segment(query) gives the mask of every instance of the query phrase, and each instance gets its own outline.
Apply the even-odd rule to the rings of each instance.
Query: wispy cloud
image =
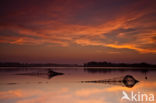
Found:
[[[64,46],[70,46],[74,44],[85,46],[97,46],[108,47],[118,49],[127,49],[137,51],[141,53],[156,53],[155,43],[156,43],[155,39],[156,35],[155,26],[156,26],[155,19],[155,15],[156,11],[154,1],[149,1],[145,0],[139,1],[124,2],[122,7],[118,4],[115,5],[112,1],[109,5],[121,7],[117,9],[103,6],[99,9],[97,8],[101,3],[105,4],[110,3],[105,1],[103,2],[88,1],[83,3],[79,1],[74,2],[71,0],[66,1],[68,2],[60,1],[53,1],[47,1],[43,3],[40,0],[36,5],[35,2],[31,2],[30,5],[26,3],[21,3],[21,5],[15,3],[13,6],[20,6],[12,10],[8,9],[3,11],[2,18],[0,21],[0,43],[7,43],[21,45],[29,45],[27,44],[38,45],[48,43],[51,45]],[[8,36],[6,32],[14,33],[14,35]],[[110,12],[115,12],[114,14],[112,13],[108,14],[110,10]],[[93,16],[97,14],[99,16]],[[112,16],[109,18],[107,17]]]

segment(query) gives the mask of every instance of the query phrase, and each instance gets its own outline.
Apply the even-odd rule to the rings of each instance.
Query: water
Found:
[[[156,95],[156,68],[116,68],[118,67],[110,68],[94,68],[72,67],[59,67],[55,68],[47,67],[26,67],[14,68],[16,67],[8,68],[4,68],[0,67],[0,103],[133,103],[135,101],[121,100],[122,95],[123,96],[122,92],[124,91],[128,94],[132,92],[137,93],[151,94]],[[140,82],[138,82],[132,86],[127,86],[122,82],[117,82],[123,79],[126,75],[130,75]],[[49,75],[48,72],[50,70],[60,73],[65,73],[62,75]],[[145,101],[141,102],[136,103],[148,103]],[[156,103],[155,99],[154,101],[149,103]]]

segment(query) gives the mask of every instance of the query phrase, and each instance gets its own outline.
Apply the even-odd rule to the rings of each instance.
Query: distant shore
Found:
[[[15,63],[11,62],[8,62],[4,63],[0,63],[0,67],[82,67],[82,65],[74,64],[61,64],[47,63],[43,64],[39,63]]]
[[[10,62],[0,63],[0,67],[156,67],[156,64],[149,64],[144,62],[140,63],[130,63],[132,64],[126,63],[114,63],[103,61],[105,62],[99,62],[91,61],[93,62],[89,62],[82,64],[84,65],[74,64],[63,64],[47,63],[43,64],[39,63],[20,63]]]
[[[132,64],[128,63],[114,63],[103,61],[105,62],[97,62],[94,61],[90,62],[86,63],[85,62],[84,67],[156,67],[156,64],[149,64],[144,62],[140,63],[130,63]]]

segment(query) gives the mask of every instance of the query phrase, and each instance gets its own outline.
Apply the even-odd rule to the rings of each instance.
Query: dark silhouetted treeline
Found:
[[[144,63],[135,63],[131,64],[125,63],[114,63],[103,61],[105,62],[98,62],[92,61],[94,62],[89,62],[84,64],[84,67],[156,67],[156,65],[146,63],[142,62]]]
[[[21,63],[9,62],[11,63],[7,62],[5,63],[0,63],[0,67],[78,67],[81,65],[73,64],[57,64],[51,63],[43,64],[35,63],[37,64],[33,63]]]
[[[98,62],[92,61],[94,62],[89,62],[84,64],[84,65],[72,64],[62,64],[48,63],[44,64],[38,63],[20,63],[12,62],[0,63],[0,67],[82,67],[84,66],[85,67],[156,67],[156,65],[152,64],[144,63],[135,63],[131,64],[125,63],[118,63],[104,62],[106,61],[102,62]]]

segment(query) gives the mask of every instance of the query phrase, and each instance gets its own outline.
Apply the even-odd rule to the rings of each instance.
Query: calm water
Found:
[[[148,95],[152,93],[156,97],[156,71],[152,67],[148,71],[143,68],[91,68],[73,67],[51,68],[44,67],[40,68],[31,68],[27,67],[19,68],[4,68],[0,67],[0,103],[133,103],[135,101],[121,100],[122,95],[123,96],[122,92],[125,91],[129,95],[132,91],[137,94],[140,93],[140,95],[144,93]],[[117,82],[123,79],[126,75],[130,75],[134,77],[139,82],[130,87],[125,86],[124,82]],[[60,73],[64,73],[64,75],[49,75],[47,71],[52,70]],[[156,103],[156,101],[151,102],[136,102],[139,103]]]

